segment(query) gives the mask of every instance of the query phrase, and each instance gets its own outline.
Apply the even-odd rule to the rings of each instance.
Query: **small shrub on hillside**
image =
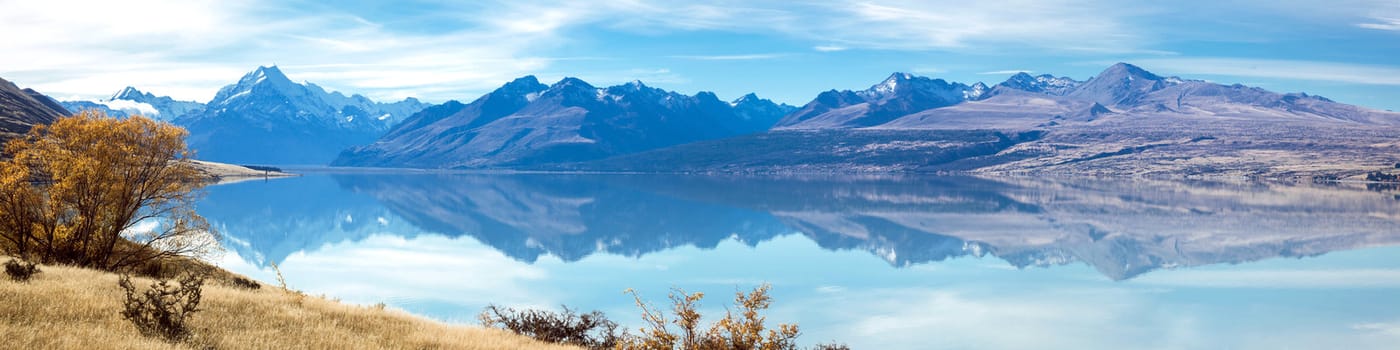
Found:
[[[822,344],[818,344],[812,347],[813,350],[850,350],[851,348],[845,344],[839,343],[826,343]]]
[[[255,281],[246,278],[234,276],[229,282],[235,287],[246,289],[255,290],[260,289],[261,285]]]
[[[172,284],[170,280],[158,280],[143,292],[138,292],[136,287],[132,284],[129,276],[123,275],[118,282],[119,286],[125,290],[125,303],[121,314],[125,319],[130,320],[143,335],[162,338],[170,342],[177,342],[189,339],[191,334],[187,324],[190,315],[198,311],[205,276],[194,274],[185,274]]]
[[[566,306],[559,312],[532,309],[520,310],[489,305],[478,317],[485,327],[502,329],[530,337],[541,341],[574,345],[592,349],[611,349],[615,347],[619,338],[617,331],[618,325],[604,316],[603,312],[595,311],[581,315]]]
[[[19,282],[25,282],[31,279],[36,274],[41,272],[36,264],[38,263],[22,261],[18,259],[12,259],[4,264],[6,274],[13,280]]]

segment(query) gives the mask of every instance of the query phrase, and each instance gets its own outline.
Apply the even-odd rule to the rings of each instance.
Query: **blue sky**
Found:
[[[0,45],[0,77],[63,99],[99,99],[128,85],[181,99],[207,101],[221,87],[260,65],[278,64],[291,78],[384,100],[415,96],[434,103],[452,99],[469,101],[516,77],[531,73],[548,82],[571,75],[601,86],[633,80],[689,94],[707,89],[728,100],[749,92],[800,106],[826,89],[864,89],[897,70],[962,82],[1001,82],[1016,70],[1086,79],[1115,61],[1134,63],[1159,74],[1257,86],[1280,92],[1302,91],[1372,108],[1400,110],[1400,1],[1082,1],[1060,0],[984,2],[968,1],[698,1],[632,0],[597,2],[567,1],[414,1],[337,3],[318,1],[125,1],[117,2],[0,0],[0,30],[10,34]]]

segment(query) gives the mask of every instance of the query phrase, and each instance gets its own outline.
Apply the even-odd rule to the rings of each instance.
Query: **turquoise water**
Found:
[[[701,309],[708,315],[721,315],[735,292],[770,282],[775,299],[768,321],[800,323],[805,344],[835,340],[859,349],[993,349],[1016,348],[1149,349],[1390,349],[1400,342],[1400,203],[1392,193],[1367,190],[1363,185],[1292,185],[1230,182],[1028,178],[917,177],[805,177],[771,178],[617,175],[311,174],[304,177],[213,186],[199,209],[226,237],[225,268],[266,281],[275,281],[269,264],[277,263],[292,288],[356,303],[380,303],[448,322],[473,323],[484,305],[596,309],[631,327],[639,325],[638,311],[623,290],[631,287],[658,304],[672,287],[707,293]]]

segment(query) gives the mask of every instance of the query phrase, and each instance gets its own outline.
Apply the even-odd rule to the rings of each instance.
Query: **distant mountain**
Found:
[[[170,121],[187,114],[198,111],[204,108],[204,104],[191,101],[179,101],[167,96],[157,96],[148,92],[143,92],[129,85],[106,99],[94,101],[65,101],[61,102],[64,107],[72,111],[77,111],[93,109],[101,111],[109,116],[123,118],[132,115],[140,115],[157,120]]]
[[[0,79],[0,145],[10,139],[25,133],[35,125],[53,123],[57,118],[71,114],[63,107],[56,101],[49,97],[31,89],[22,89],[7,80]]]
[[[1042,93],[1057,96],[1063,96],[1074,90],[1084,83],[1067,77],[1056,77],[1048,74],[1044,74],[1037,76],[1032,76],[1024,72],[1020,72],[1015,74],[1007,80],[992,87],[992,90],[988,92],[987,97],[998,94],[1008,89],[1027,92]]]
[[[730,103],[739,119],[736,130],[742,134],[766,131],[774,125],[783,117],[797,109],[797,107],[785,104],[775,103],[771,100],[759,98],[755,93],[749,93],[735,100]]]
[[[1348,105],[1304,93],[1279,94],[1259,88],[1161,76],[1129,64],[1119,62],[1087,81],[1049,75],[1017,74],[987,90],[982,83],[968,85],[898,73],[864,91],[827,91],[785,118],[768,133],[693,143],[582,163],[556,165],[545,168],[598,171],[771,172],[917,172],[944,171],[1097,174],[1211,175],[1285,177],[1307,176],[1350,177],[1389,167],[1400,159],[1388,146],[1400,137],[1400,114]]]
[[[329,93],[314,84],[298,84],[291,81],[276,66],[259,68],[243,76],[237,83],[223,87],[204,109],[176,118],[174,122],[190,130],[188,142],[200,159],[230,163],[281,164],[326,164],[343,148],[372,142],[386,131],[397,121],[421,109],[425,105],[414,98],[391,104],[377,103],[359,95],[345,96],[339,93]]]
[[[688,96],[647,86],[638,81],[600,89],[576,78],[567,78],[547,87],[531,75],[514,80],[468,104],[452,102],[426,109],[408,119],[373,144],[345,151],[333,164],[341,166],[376,166],[430,168],[471,168],[583,161],[698,141],[715,139],[764,131],[789,108],[748,95],[731,103],[722,102],[710,91]]]
[[[124,109],[114,109],[105,104],[98,102],[86,100],[76,100],[74,101],[59,101],[60,105],[66,109],[75,113],[90,110],[95,110],[113,118],[125,118],[135,114],[140,114],[144,115],[146,113],[136,112],[142,109],[141,107],[148,107],[147,110],[153,110],[154,107],[134,105],[134,108]]]
[[[912,75],[907,73],[894,73],[882,82],[862,91],[826,91],[794,113],[788,115],[776,124],[775,129],[818,129],[867,127],[879,125],[909,114],[925,110],[959,104],[965,101],[979,99],[988,87],[980,83],[968,85]]]

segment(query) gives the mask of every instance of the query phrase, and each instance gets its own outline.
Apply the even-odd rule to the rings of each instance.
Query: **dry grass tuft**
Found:
[[[7,341],[3,347],[21,349],[407,349],[578,349],[573,347],[543,343],[504,331],[443,324],[393,310],[349,305],[320,298],[300,296],[277,288],[251,290],[218,284],[205,284],[201,311],[190,318],[192,337],[186,342],[174,344],[143,335],[120,315],[124,296],[115,274],[93,270],[56,266],[42,266],[44,273],[36,275],[26,284],[0,279],[0,339]],[[151,279],[135,278],[134,284],[151,284]]]

